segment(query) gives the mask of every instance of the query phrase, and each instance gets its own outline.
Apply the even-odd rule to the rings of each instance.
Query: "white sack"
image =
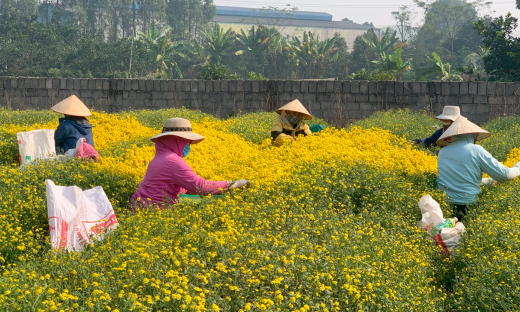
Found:
[[[19,161],[21,165],[31,162],[38,159],[53,158],[56,156],[54,136],[54,130],[50,129],[42,129],[26,132],[21,132],[17,133],[17,138],[19,146]]]
[[[417,224],[424,229],[430,230],[432,228],[444,222],[443,213],[438,203],[428,194],[428,195],[423,196],[420,200],[418,204],[421,210],[422,218],[423,219]]]
[[[46,180],[47,202],[50,235],[52,247],[59,250],[65,249],[69,251],[79,251],[83,250],[86,244],[92,244],[94,239],[100,240],[104,239],[106,233],[110,232],[119,225],[111,204],[101,186],[89,190],[83,191],[78,186],[56,186],[52,180]]]

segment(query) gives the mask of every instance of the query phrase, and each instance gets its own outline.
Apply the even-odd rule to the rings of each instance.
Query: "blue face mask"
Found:
[[[182,153],[182,158],[185,158],[190,152],[190,144],[187,144],[183,150]]]

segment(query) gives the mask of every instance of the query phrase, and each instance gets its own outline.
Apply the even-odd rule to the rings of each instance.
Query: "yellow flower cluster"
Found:
[[[276,149],[270,144],[268,114],[257,114],[262,121],[257,127],[254,114],[222,121],[198,112],[183,110],[163,110],[114,114],[94,113],[90,120],[94,127],[94,140],[101,157],[98,163],[75,161],[37,163],[22,169],[8,163],[12,153],[0,156],[0,199],[0,264],[3,270],[0,279],[0,305],[3,310],[68,311],[378,311],[443,311],[465,293],[449,290],[434,273],[439,272],[440,257],[429,236],[416,228],[415,223],[420,214],[416,203],[423,194],[432,194],[448,216],[448,206],[441,192],[433,188],[436,172],[436,157],[427,151],[418,150],[406,141],[429,122],[426,115],[418,114],[411,133],[396,134],[396,127],[385,130],[372,127],[378,121],[392,122],[413,114],[409,111],[379,115],[347,130],[330,128]],[[169,210],[128,212],[128,200],[137,187],[154,155],[154,145],[147,139],[159,132],[164,120],[176,116],[189,117],[195,131],[207,139],[193,146],[186,160],[198,175],[211,180],[250,179],[253,184],[251,188],[220,197],[181,202]],[[104,241],[79,253],[56,253],[50,250],[44,179],[51,179],[59,185],[77,185],[84,189],[102,185],[115,209],[121,226]],[[4,153],[1,143],[10,144],[16,132],[42,127],[54,127],[58,124],[33,112],[26,113],[39,122],[23,123],[0,129],[0,153]],[[516,264],[515,249],[509,250],[493,240],[493,231],[482,230],[479,237],[489,237],[497,256],[505,261],[494,268],[497,275],[506,272],[509,264]],[[465,273],[468,278],[464,283],[478,285],[472,274],[481,270],[483,256],[488,256],[481,244],[468,244],[461,253],[468,262],[478,259],[478,265]],[[520,216],[498,209],[504,216],[504,227],[516,226]],[[512,292],[517,279],[500,279],[502,289]],[[516,243],[517,231],[504,229],[502,238]],[[491,223],[490,215],[485,215],[478,224]],[[496,193],[484,194],[486,205]],[[455,266],[449,265],[444,273],[449,277]],[[519,158],[518,151],[511,151],[510,160]],[[0,110],[0,119],[10,113]],[[507,310],[515,310],[515,306],[506,304]],[[513,207],[511,198],[502,197]]]

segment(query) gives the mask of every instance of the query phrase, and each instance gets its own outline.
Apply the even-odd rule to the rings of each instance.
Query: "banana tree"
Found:
[[[174,42],[170,41],[171,37],[171,31],[169,27],[165,27],[159,30],[157,30],[155,23],[152,23],[151,27],[146,34],[138,31],[138,36],[144,41],[148,51],[155,61],[157,70],[155,75],[164,78],[172,78],[171,70],[175,69],[181,79],[182,78],[182,74],[178,65],[176,59],[186,57],[180,50],[183,45],[179,42]],[[170,73],[167,73],[169,69]]]
[[[334,52],[338,49],[334,47],[336,38],[327,39],[323,41],[319,41],[319,35],[315,39],[313,33],[309,31],[310,32],[304,32],[303,40],[299,40],[299,38],[293,36],[292,41],[287,43],[286,48],[290,53],[298,68],[303,67],[306,73],[306,78],[310,78],[312,76],[318,76],[319,72],[312,72],[316,67],[319,71],[320,65],[325,59],[331,55],[332,60],[337,60],[338,54]]]
[[[216,22],[214,26],[209,32],[202,31],[201,32],[205,40],[203,44],[204,48],[208,53],[210,57],[210,62],[215,63],[220,63],[222,59],[233,44],[235,40],[234,36],[231,33],[231,29],[224,33],[224,31]]]
[[[239,30],[242,32],[236,38],[237,42],[238,40],[243,46],[245,48],[234,53],[237,55],[242,55],[257,50],[263,46],[269,41],[270,37],[262,38],[258,32],[255,32],[255,26],[252,26],[251,31],[250,29],[249,35],[245,34],[243,29]]]
[[[429,57],[430,66],[420,70],[421,74],[420,79],[423,79],[429,76],[435,75],[437,78],[441,78],[442,81],[462,81],[462,77],[459,75],[451,72],[451,68],[452,66],[448,63],[443,63],[440,57],[434,52],[432,53],[433,59]]]
[[[363,41],[383,59],[387,55],[385,54],[390,54],[397,49],[404,47],[407,43],[406,41],[399,43],[396,42],[400,40],[395,35],[395,31],[393,35],[390,35],[390,29],[388,29],[384,36],[380,40],[378,37],[373,31],[368,37],[364,36],[361,37]]]
[[[404,62],[401,55],[403,51],[401,48],[397,48],[393,54],[387,55],[383,51],[383,56],[381,61],[373,61],[373,62],[379,70],[384,71],[390,73],[395,73],[395,77],[397,81],[400,81],[401,75],[412,68],[412,60],[411,58]]]

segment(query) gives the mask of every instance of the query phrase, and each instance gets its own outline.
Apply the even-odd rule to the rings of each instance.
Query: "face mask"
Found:
[[[297,125],[300,121],[302,119],[298,116],[293,115],[289,114],[287,114],[287,118],[289,122],[293,125]]]
[[[182,153],[182,158],[185,158],[190,152],[190,144],[187,144],[183,150]]]
[[[452,122],[453,121],[448,120],[444,120],[443,121],[442,120],[443,126],[450,126]]]

